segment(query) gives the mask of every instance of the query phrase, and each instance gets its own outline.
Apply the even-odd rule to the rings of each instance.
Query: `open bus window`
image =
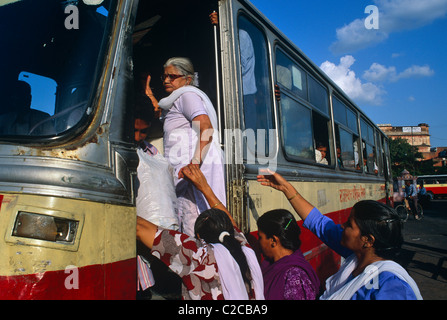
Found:
[[[28,138],[59,135],[82,121],[93,109],[88,105],[94,93],[95,82],[98,78],[94,70],[102,70],[99,66],[101,46],[112,0],[101,1],[96,5],[87,5],[80,0],[75,3],[52,0],[43,0],[39,1],[23,0],[0,6],[0,41],[6,50],[0,50],[0,136],[7,138],[20,136],[25,142]],[[69,4],[77,8],[76,12],[64,10]]]
[[[338,126],[336,126],[337,138],[337,155],[337,159],[339,167],[346,169],[355,170],[359,170],[359,156],[358,137],[350,132],[341,128]]]
[[[273,128],[273,112],[271,88],[269,73],[269,65],[267,45],[266,39],[264,34],[258,27],[248,20],[245,16],[241,15],[238,20],[238,26],[239,30],[238,34],[239,42],[243,96],[245,129],[252,129],[256,133],[260,132],[256,130],[264,130],[265,134],[265,155],[269,155],[269,130]],[[255,146],[247,146],[252,148]]]
[[[327,118],[315,111],[313,111],[312,123],[313,125],[313,134],[315,146],[315,160],[317,164],[330,165],[332,164],[331,157],[331,143],[329,143],[329,133],[330,123],[329,118]]]
[[[377,156],[374,139],[374,131],[372,125],[367,124],[362,118],[360,122],[361,128],[363,152],[363,170],[368,173],[374,174],[378,174]]]
[[[361,157],[361,150],[359,133],[357,122],[357,115],[340,100],[336,97],[332,96],[334,119],[337,124],[335,125],[336,141],[337,145],[340,149],[338,160],[339,166],[344,169],[357,170],[362,170]]]

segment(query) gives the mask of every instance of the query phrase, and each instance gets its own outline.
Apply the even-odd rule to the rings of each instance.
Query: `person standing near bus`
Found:
[[[265,259],[261,262],[261,268],[264,280],[264,295],[267,300],[315,300],[319,292],[319,287],[320,283],[317,274],[303,255],[300,249],[301,244],[300,237],[301,232],[293,215],[288,210],[272,210],[263,214],[257,221],[259,240],[259,245]]]
[[[171,95],[157,102],[162,111],[164,136],[163,137],[164,153],[174,170],[174,179],[178,201],[178,211],[180,227],[180,231],[194,237],[194,223],[200,213],[210,207],[205,198],[188,180],[183,179],[182,168],[189,164],[194,164],[200,167],[208,182],[221,202],[226,206],[226,197],[223,158],[223,153],[219,143],[218,122],[215,110],[210,100],[206,94],[195,86],[195,73],[192,63],[188,58],[180,57],[175,57],[168,60],[165,64],[162,79],[165,91]],[[147,82],[146,95],[151,95],[149,82]]]
[[[323,300],[409,300],[422,299],[418,286],[402,266],[391,260],[400,249],[403,239],[401,230],[402,226],[400,219],[394,210],[384,204],[371,200],[363,200],[354,205],[348,220],[344,225],[336,225],[333,220],[322,214],[306,200],[299,193],[289,182],[276,172],[267,171],[264,175],[258,175],[257,179],[262,185],[271,187],[284,193],[292,206],[304,222],[303,226],[309,229],[327,245],[345,259],[337,273],[327,279],[326,284],[326,290],[319,299]]]
[[[417,211],[418,197],[417,189],[412,180],[406,180],[405,183],[405,196],[416,219],[419,220],[420,218]]]

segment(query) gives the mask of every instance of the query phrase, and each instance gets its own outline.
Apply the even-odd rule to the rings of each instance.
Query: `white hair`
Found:
[[[193,64],[192,63],[190,59],[185,57],[173,57],[169,59],[168,59],[164,65],[164,68],[171,66],[175,67],[179,72],[179,73],[183,75],[191,78],[192,82],[191,84],[195,86],[198,86],[198,75],[194,70]]]

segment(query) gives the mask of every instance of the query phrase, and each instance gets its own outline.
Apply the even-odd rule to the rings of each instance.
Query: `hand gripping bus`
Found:
[[[200,87],[212,100],[219,118],[220,141],[225,154],[227,204],[242,231],[257,236],[256,219],[270,209],[284,208],[294,211],[280,193],[259,185],[256,180],[259,169],[268,167],[281,173],[312,203],[338,223],[345,221],[353,204],[362,198],[389,202],[390,186],[388,139],[349,98],[317,66],[246,0],[143,0],[98,0],[80,1],[44,0],[9,0],[0,5],[0,151],[0,299],[134,299],[136,295],[136,217],[134,185],[138,160],[134,139],[133,114],[135,97],[145,76],[149,73],[153,79],[160,79],[163,63],[172,56],[185,56],[191,59],[196,69]],[[322,280],[336,271],[341,259],[309,232],[303,229],[301,249]],[[163,96],[162,84],[152,79],[152,90],[159,100]],[[215,10],[218,15],[218,24],[211,24],[209,16]],[[161,131],[155,126],[151,137],[159,139]]]

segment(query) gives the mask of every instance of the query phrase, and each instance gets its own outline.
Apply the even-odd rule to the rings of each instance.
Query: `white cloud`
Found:
[[[427,65],[423,66],[414,65],[402,72],[398,75],[397,76],[397,80],[404,78],[421,77],[429,77],[433,75],[434,75],[434,71]]]
[[[388,67],[388,68],[382,65],[377,63],[373,63],[369,69],[364,72],[363,77],[365,79],[369,81],[378,82],[383,82],[387,80],[394,79],[396,76],[396,69],[394,66]]]
[[[379,29],[365,29],[364,21],[360,19],[357,19],[350,23],[336,30],[337,41],[332,44],[330,48],[333,53],[339,54],[349,52],[354,52],[361,49],[372,46],[381,42],[388,38],[388,33],[384,32]]]
[[[447,14],[447,0],[374,0],[375,5],[379,8],[379,29],[369,29],[365,28],[364,22],[367,15],[361,18],[357,19],[346,25],[337,29],[336,32],[337,41],[331,45],[331,50],[335,53],[341,54],[355,51],[375,45],[387,39],[391,33],[396,32],[415,29],[431,23],[437,19],[444,18]]]
[[[320,67],[343,91],[352,99],[359,103],[371,105],[380,105],[382,102],[382,97],[386,92],[376,85],[370,82],[364,83],[359,79],[351,68],[355,61],[354,57],[350,55],[346,55],[340,59],[340,63],[337,65],[328,61],[323,62]]]
[[[369,69],[364,72],[363,77],[365,80],[373,82],[386,82],[384,81],[394,82],[398,81],[402,79],[420,77],[427,77],[431,76],[435,73],[428,65],[422,66],[414,65],[404,70],[403,72],[397,73],[396,69],[397,68],[393,66],[387,67],[377,63],[373,63]]]

